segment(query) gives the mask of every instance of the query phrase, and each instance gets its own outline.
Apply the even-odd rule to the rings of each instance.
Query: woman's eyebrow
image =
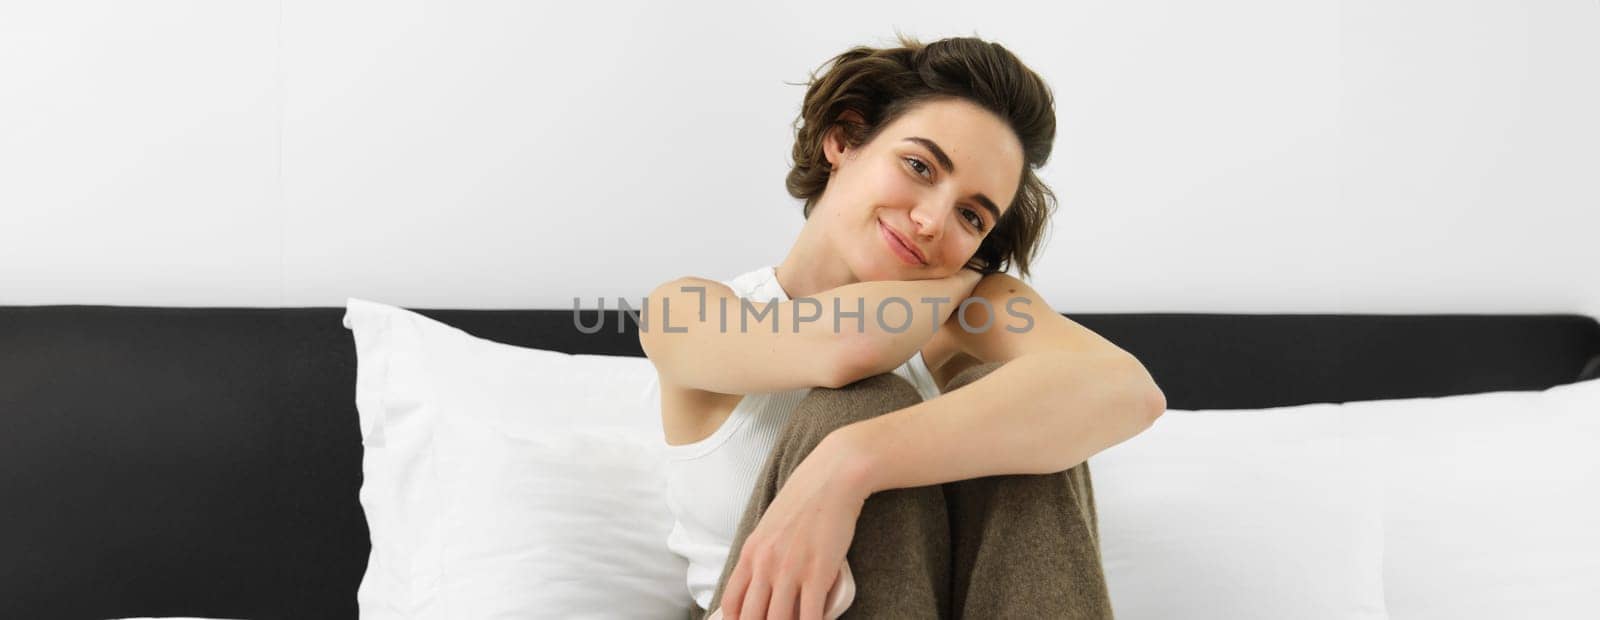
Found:
[[[938,144],[932,140],[924,137],[912,136],[903,139],[921,145],[931,151],[939,164],[946,169],[947,173],[952,175],[956,172],[953,162]],[[970,196],[970,198],[977,201],[984,209],[988,211],[994,220],[998,220],[1000,216],[999,209],[987,196],[980,192]]]
[[[946,169],[948,174],[955,174],[955,167],[952,161],[937,143],[930,139],[916,136],[904,138],[904,141],[910,141],[922,145],[933,153],[938,162]]]

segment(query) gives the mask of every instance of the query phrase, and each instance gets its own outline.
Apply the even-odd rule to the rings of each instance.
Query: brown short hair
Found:
[[[821,75],[813,71],[795,127],[796,135],[786,186],[790,194],[805,201],[803,216],[808,219],[832,172],[823,150],[822,137],[837,125],[845,142],[854,148],[871,142],[882,129],[918,106],[934,100],[962,99],[983,107],[1005,121],[1018,137],[1025,157],[1020,184],[1009,208],[982,242],[969,265],[988,273],[1003,271],[1014,262],[1023,278],[1028,275],[1030,263],[1039,250],[1045,225],[1056,206],[1055,194],[1033,172],[1050,158],[1056,128],[1052,93],[1045,81],[1000,44],[969,37],[948,38],[925,44],[897,32],[901,46],[881,49],[858,45],[824,62]],[[864,124],[841,117],[847,109],[859,114]]]

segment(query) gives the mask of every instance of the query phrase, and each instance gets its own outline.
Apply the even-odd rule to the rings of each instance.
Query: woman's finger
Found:
[[[750,563],[741,556],[736,561],[735,567],[724,587],[723,596],[719,606],[723,611],[723,617],[727,620],[736,620],[741,616],[742,604],[751,577]]]
[[[766,613],[771,595],[771,584],[764,578],[753,578],[746,593],[738,618],[748,620],[762,620],[766,617]]]
[[[823,620],[823,606],[826,601],[826,595],[828,587],[826,581],[819,581],[815,579],[808,579],[799,592],[798,620]]]
[[[768,620],[794,620],[799,590],[799,583],[790,579],[785,579],[774,585],[766,616]]]

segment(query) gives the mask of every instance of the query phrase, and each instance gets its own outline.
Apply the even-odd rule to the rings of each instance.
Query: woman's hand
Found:
[[[826,596],[838,576],[855,532],[856,524],[868,494],[852,467],[856,464],[845,445],[830,441],[834,434],[822,441],[791,473],[745,541],[724,590],[720,605],[726,620],[791,619],[817,620],[822,618]]]
[[[976,286],[987,275],[977,270],[969,267],[963,267],[952,274],[941,279],[941,283],[946,283],[943,288],[947,291],[950,303],[946,306],[940,308],[941,314],[936,317],[936,324],[942,324],[949,320],[958,305],[971,296]]]
[[[950,277],[958,279],[966,285],[965,290],[968,297],[978,282],[988,275],[981,271],[970,267],[964,267]]]

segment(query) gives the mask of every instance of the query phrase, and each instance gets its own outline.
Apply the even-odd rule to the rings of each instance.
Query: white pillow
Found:
[[[1433,398],[1403,399],[1346,405],[1346,417],[1374,441],[1379,462],[1384,499],[1386,591],[1392,616],[1409,620],[1480,618],[1600,618],[1600,421],[1600,379],[1538,391],[1512,391]]]
[[[1535,391],[1509,391],[1439,397],[1326,403],[1258,410],[1170,410],[1150,429],[1091,458],[1106,577],[1119,618],[1393,617],[1411,619],[1538,617],[1543,618],[1600,618],[1600,500],[1600,379]],[[1374,560],[1382,586],[1373,588]]]
[[[1337,404],[1315,404],[1262,410],[1169,410],[1149,429],[1090,458],[1104,570],[1116,615],[1120,620],[1183,618],[1187,620],[1298,619],[1383,619],[1382,534],[1375,479],[1359,441],[1349,438]]]
[[[442,620],[497,617],[683,618],[692,602],[684,586],[685,561],[665,547],[673,518],[665,501],[665,442],[655,403],[647,398],[654,367],[643,357],[580,355],[513,346],[482,339],[403,308],[350,298],[343,324],[352,330],[358,356],[356,398],[364,447],[361,501],[371,533],[372,549],[357,595],[360,618]]]

